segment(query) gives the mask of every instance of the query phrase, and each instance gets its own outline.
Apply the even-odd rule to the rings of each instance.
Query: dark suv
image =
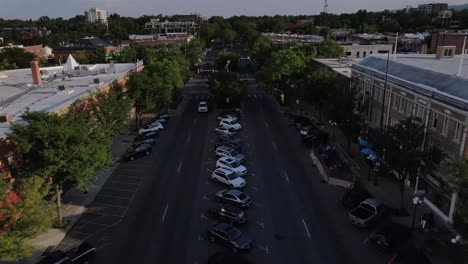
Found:
[[[87,242],[83,242],[77,247],[65,252],[58,250],[53,252],[49,255],[40,261],[39,264],[58,264],[83,263],[87,263],[94,255],[96,251],[95,247],[94,247]]]
[[[247,219],[247,215],[246,214],[243,210],[233,206],[229,205],[222,205],[209,210],[208,209],[208,214],[212,217],[231,224],[240,224],[244,223]]]
[[[140,145],[144,143],[152,144],[156,142],[156,141],[159,137],[159,131],[150,131],[137,136],[134,140],[134,145]]]
[[[208,228],[208,236],[212,242],[218,241],[222,243],[232,247],[233,251],[236,253],[242,251],[247,251],[251,249],[251,240],[246,236],[239,231],[239,230],[232,226],[224,223],[218,223],[213,225]]]
[[[144,143],[146,144],[137,145],[133,146],[127,150],[123,157],[125,159],[134,161],[133,160],[140,157],[147,156],[151,153],[152,149],[151,145]]]

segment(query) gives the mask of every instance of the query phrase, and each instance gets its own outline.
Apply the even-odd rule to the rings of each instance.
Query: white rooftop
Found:
[[[35,111],[54,112],[62,109],[68,106],[75,101],[104,86],[118,79],[136,68],[134,63],[128,63],[126,64],[114,64],[114,70],[107,72],[111,64],[82,65],[80,70],[83,77],[68,77],[62,74],[64,66],[41,68],[42,73],[47,72],[48,76],[41,75],[43,80],[40,86],[33,85],[32,72],[30,68],[0,72],[0,114],[11,114],[15,123],[21,123],[21,116],[26,110]],[[0,138],[3,138],[6,134],[10,132],[9,123],[0,123]],[[92,75],[83,76],[83,68],[87,68],[92,69]],[[67,86],[67,90],[59,91],[59,86],[63,85]],[[94,79],[100,79],[100,83],[96,84]],[[142,65],[141,61],[138,66]]]
[[[352,72],[351,67],[354,63],[358,63],[362,59],[350,59],[342,58],[344,59],[332,58],[325,58],[323,59],[313,59],[316,61],[330,68],[334,71],[348,78],[351,78],[351,74]]]

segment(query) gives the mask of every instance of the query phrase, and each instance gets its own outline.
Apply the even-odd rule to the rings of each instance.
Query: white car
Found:
[[[229,121],[235,121],[235,122],[239,119],[236,116],[228,114],[224,115],[222,115],[218,117],[219,122],[220,121],[224,120]]]
[[[236,130],[240,130],[241,129],[241,125],[239,123],[238,124],[236,119],[236,121],[222,120],[221,120],[219,124],[219,126],[227,127],[228,128],[232,128]]]
[[[212,173],[211,177],[214,181],[219,182],[220,182],[229,186],[233,189],[235,188],[239,189],[245,187],[246,183],[246,182],[243,178],[239,177],[236,173],[230,170],[222,168],[218,168]]]
[[[247,174],[247,169],[246,167],[242,165],[236,160],[232,158],[227,157],[223,157],[219,159],[218,159],[216,163],[216,167],[219,168],[224,168],[230,170],[234,172],[239,176],[243,176]]]
[[[234,128],[230,128],[222,126],[218,126],[220,127],[215,128],[215,132],[220,135],[233,135],[237,132],[236,131]]]
[[[149,124],[139,130],[138,133],[140,134],[151,131],[158,131],[163,129],[164,128],[162,124],[158,123],[152,123],[154,124]]]
[[[199,103],[198,108],[198,112],[200,113],[204,113],[208,112],[208,106],[206,101],[202,101],[200,102]]]

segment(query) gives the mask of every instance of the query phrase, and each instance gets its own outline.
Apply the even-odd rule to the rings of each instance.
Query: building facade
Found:
[[[436,33],[432,34],[431,41],[430,49],[432,53],[436,52],[438,47],[443,46],[455,46],[456,48],[454,53],[458,55],[462,53],[463,44],[465,36],[466,37],[468,37],[468,31],[455,31],[451,32],[446,32]],[[468,42],[465,47],[465,54],[467,54],[468,46]]]
[[[350,44],[340,44],[341,47],[345,50],[346,56],[350,56],[352,58],[364,58],[373,54],[387,53],[392,51],[393,46],[391,45],[380,44],[368,45],[361,45],[353,43],[348,43]]]
[[[437,15],[439,12],[444,11],[448,9],[448,4],[446,3],[431,3],[427,4],[423,4],[418,6],[419,11],[426,13],[426,14]]]
[[[435,147],[441,150],[450,158],[458,158],[468,155],[467,129],[468,125],[468,90],[464,90],[468,85],[468,61],[464,61],[460,76],[456,76],[459,68],[460,58],[453,55],[454,47],[439,48],[439,56],[429,55],[399,55],[395,61],[389,61],[387,66],[387,56],[371,56],[353,65],[352,77],[360,88],[362,102],[368,104],[367,120],[370,127],[379,128],[383,117],[383,127],[389,127],[409,117],[415,117],[423,123],[425,131],[422,148],[427,149]],[[418,175],[415,181],[411,182],[416,194],[421,194],[425,196],[424,200],[440,217],[453,224],[457,195],[448,184],[443,173],[435,170],[426,174]]]
[[[103,24],[108,24],[107,17],[107,11],[101,10],[97,8],[92,8],[87,11],[84,12],[86,20],[93,23],[99,22]]]
[[[200,26],[200,24],[196,21],[191,20],[177,21],[167,21],[169,20],[162,21],[161,22],[159,18],[152,18],[154,19],[150,19],[150,21],[145,23],[145,28],[150,29],[152,29],[159,33],[170,33],[195,32],[199,30]]]

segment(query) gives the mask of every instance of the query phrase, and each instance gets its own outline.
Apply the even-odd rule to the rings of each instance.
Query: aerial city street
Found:
[[[62,14],[24,0],[0,4],[0,168],[0,263],[58,263],[282,264],[286,263],[363,264],[464,264],[468,259],[468,157],[468,42],[468,5],[458,1],[443,3],[375,3],[363,8],[361,1],[302,3],[294,0],[286,4],[266,2],[242,13],[234,3],[155,3],[142,0],[111,5],[105,1],[95,1],[101,8],[76,3],[58,4]]]

